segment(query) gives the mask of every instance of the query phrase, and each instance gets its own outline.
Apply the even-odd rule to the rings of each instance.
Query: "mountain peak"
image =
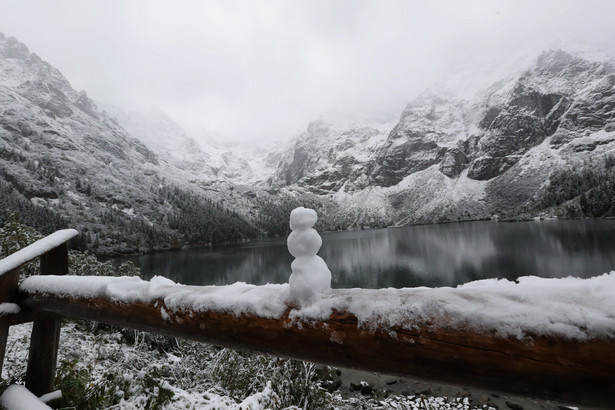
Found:
[[[538,71],[542,74],[553,76],[570,75],[568,74],[577,75],[583,72],[591,72],[604,67],[606,65],[612,65],[612,60],[605,55],[591,54],[581,52],[569,51],[561,49],[553,49],[541,53],[536,60],[535,66]]]
[[[73,90],[71,85],[61,72],[34,53],[31,53],[26,45],[20,42],[15,38],[2,35],[0,38],[0,85],[12,87],[19,86],[26,89],[40,86],[44,84],[46,88],[51,88],[51,94],[57,94],[56,91],[60,92],[73,101],[80,96]]]
[[[536,65],[552,71],[559,71],[564,67],[569,64],[575,59],[573,55],[561,49],[554,50],[548,50],[540,54],[536,62]]]
[[[20,42],[14,37],[6,37],[3,33],[0,37],[0,52],[3,58],[12,58],[25,60],[31,55],[26,45]]]

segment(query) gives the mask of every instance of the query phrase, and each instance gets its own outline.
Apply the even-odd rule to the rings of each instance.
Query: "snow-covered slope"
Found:
[[[126,111],[117,107],[105,105],[104,109],[132,136],[136,138],[158,155],[160,159],[182,169],[197,172],[208,168],[209,157],[202,152],[198,144],[186,134],[183,129],[162,111],[152,111],[144,113],[135,111]]]
[[[274,145],[267,147],[240,143],[231,144],[209,143],[206,138],[197,139],[190,135],[176,122],[165,113],[158,110],[152,110],[148,112],[128,111],[121,108],[106,105],[105,110],[116,119],[129,134],[142,142],[150,149],[157,154],[160,160],[173,168],[185,171],[183,177],[210,184],[220,181],[236,184],[257,184],[262,182],[272,174],[273,168],[267,163],[267,156],[275,149]]]
[[[34,201],[46,201],[58,199],[61,194],[71,196],[76,202],[81,195],[75,187],[75,181],[79,180],[81,186],[88,185],[92,190],[91,195],[99,195],[99,190],[105,190],[112,186],[121,186],[120,181],[133,178],[136,170],[143,175],[154,176],[158,163],[157,156],[136,139],[129,136],[111,117],[97,108],[84,92],[76,92],[59,72],[34,54],[30,54],[26,47],[12,38],[0,38],[0,105],[2,114],[0,122],[0,151],[3,155],[1,174],[4,178],[13,182],[23,194]],[[130,201],[130,193],[124,199],[108,197],[108,201],[124,208]],[[125,167],[128,163],[135,167]]]

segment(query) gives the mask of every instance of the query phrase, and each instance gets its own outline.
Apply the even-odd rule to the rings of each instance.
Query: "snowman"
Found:
[[[296,258],[291,265],[292,274],[289,279],[290,290],[292,299],[302,304],[309,304],[314,301],[317,294],[331,288],[331,273],[323,259],[316,255],[322,244],[322,238],[313,227],[317,220],[317,213],[312,209],[300,207],[293,210],[290,215],[290,224],[291,232],[287,240],[288,249],[292,256]]]

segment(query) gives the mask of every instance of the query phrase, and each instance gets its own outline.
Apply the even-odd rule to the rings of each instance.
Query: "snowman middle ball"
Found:
[[[296,258],[316,255],[322,244],[322,239],[316,230],[312,228],[307,229],[292,231],[289,236],[287,241],[288,249],[292,256]]]

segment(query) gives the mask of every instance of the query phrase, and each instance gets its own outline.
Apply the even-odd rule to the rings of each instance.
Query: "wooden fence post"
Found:
[[[54,390],[54,384],[57,361],[60,331],[60,317],[52,318],[34,321],[31,339],[26,376],[26,387],[33,393],[38,396],[48,393]],[[40,256],[40,275],[64,275],[68,273],[68,244],[67,242]]]
[[[17,289],[19,274],[19,268],[16,268],[0,276],[0,303],[9,302],[15,302],[17,294]],[[10,325],[7,323],[0,323],[0,376],[3,367],[3,363],[6,351],[6,347],[8,332]]]

